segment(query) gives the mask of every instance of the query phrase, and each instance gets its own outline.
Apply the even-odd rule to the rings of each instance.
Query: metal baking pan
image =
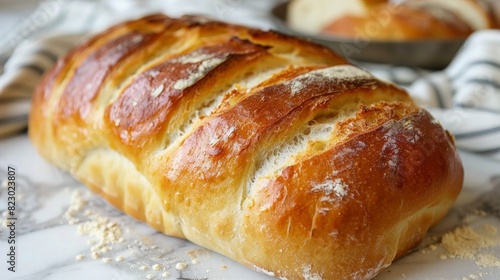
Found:
[[[272,10],[272,17],[278,31],[289,34],[309,39],[329,47],[349,60],[363,61],[368,62],[434,69],[441,69],[445,67],[449,64],[463,44],[465,40],[423,40],[401,41],[372,41],[360,38],[350,38],[326,35],[309,34],[293,30],[288,27],[286,18],[288,2],[275,6]]]

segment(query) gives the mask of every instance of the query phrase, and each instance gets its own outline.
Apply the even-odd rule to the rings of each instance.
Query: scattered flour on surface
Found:
[[[488,215],[485,211],[475,210],[461,219],[466,224],[443,234],[439,243],[432,244],[420,250],[423,254],[439,249],[443,250],[439,257],[443,260],[450,259],[460,259],[471,260],[475,262],[477,266],[481,267],[500,268],[500,257],[495,254],[493,249],[497,249],[500,245],[500,237],[498,234],[498,228],[489,224],[485,224],[480,228],[474,228],[469,225],[470,222],[477,221],[472,217],[484,217]],[[474,278],[474,274],[462,279],[478,279],[483,276],[479,274],[479,278]]]
[[[155,279],[160,276],[164,278],[169,277],[172,272],[167,270],[176,270],[178,271],[190,269],[188,263],[170,258],[163,261],[159,261],[165,254],[165,250],[154,244],[149,237],[143,236],[139,239],[124,238],[132,233],[129,228],[122,228],[120,224],[101,214],[94,210],[93,200],[90,196],[90,192],[84,192],[80,190],[76,190],[71,193],[71,199],[70,204],[65,212],[64,217],[69,225],[75,218],[78,222],[75,226],[79,235],[88,236],[87,244],[90,245],[90,252],[86,254],[79,254],[75,255],[75,261],[80,262],[87,260],[98,260],[107,265],[119,266],[123,267],[125,265],[134,271],[143,274],[142,277]],[[187,254],[191,259],[191,264],[196,265],[202,262],[200,257],[210,255],[210,251],[203,248],[189,250]],[[226,265],[221,265],[220,270],[228,269]],[[152,254],[155,254],[153,263]],[[234,129],[229,133],[233,133]],[[121,254],[129,254],[125,256]]]
[[[486,230],[478,231],[469,226],[464,226],[456,229],[443,235],[441,242],[441,244],[446,251],[445,257],[450,258],[456,258],[474,260],[478,266],[487,267],[500,267],[500,258],[490,253],[481,252],[485,249],[491,248],[500,245],[500,239],[496,231],[492,230],[491,227],[487,227]]]
[[[109,245],[118,243],[122,235],[122,231],[119,225],[114,222],[110,222],[108,218],[97,214],[93,214],[89,216],[90,220],[78,225],[78,234],[83,235],[90,236],[95,239],[96,243],[92,248],[91,246],[91,251],[98,251],[104,249],[103,252],[110,251],[105,249]]]
[[[187,263],[180,262],[176,264],[175,267],[176,270],[183,270],[187,268]]]
[[[81,192],[77,190],[76,190],[72,192],[71,196],[70,205],[66,211],[64,215],[69,224],[74,224],[80,221],[79,220],[79,219],[74,216],[84,208],[88,201],[83,196]]]

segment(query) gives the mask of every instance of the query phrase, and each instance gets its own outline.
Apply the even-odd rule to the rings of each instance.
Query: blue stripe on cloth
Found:
[[[491,108],[478,107],[472,106],[468,104],[458,103],[456,103],[455,106],[461,108],[475,110],[483,112],[486,112],[496,114],[500,114],[500,110],[491,109]]]
[[[451,77],[452,80],[456,80],[458,79],[473,68],[474,66],[487,65],[500,70],[500,63],[494,62],[495,61],[483,60],[478,60],[464,66],[463,67],[458,73],[452,76]]]
[[[476,78],[471,78],[473,79],[469,79],[464,82],[466,84],[474,84],[487,85],[495,88],[496,89],[500,89],[500,84],[494,81],[488,79]]]
[[[0,125],[12,124],[13,123],[24,122],[28,120],[28,115],[26,114],[22,114],[24,115],[13,116],[2,119],[0,119]]]
[[[42,67],[36,64],[25,64],[18,67],[21,69],[28,69],[33,71],[39,75],[40,77],[45,71],[46,70]]]
[[[468,132],[463,133],[455,134],[454,135],[457,140],[460,140],[475,137],[482,136],[494,133],[500,132],[500,127],[495,127],[491,128],[474,131]]]
[[[443,98],[439,89],[435,83],[430,79],[426,77],[424,77],[424,81],[427,82],[432,89],[436,98],[438,105],[439,108],[445,108],[445,106]]]
[[[463,151],[473,153],[481,155],[492,155],[498,153],[500,153],[500,147],[496,147],[498,148],[493,148],[482,150],[476,150],[465,148],[458,148]]]

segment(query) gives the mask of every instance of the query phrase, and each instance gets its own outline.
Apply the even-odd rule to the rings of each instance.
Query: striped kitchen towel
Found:
[[[82,36],[74,35],[58,36],[27,42],[16,48],[4,65],[0,68],[0,136],[8,135],[26,128],[31,98],[34,88],[45,71],[51,68],[61,56],[65,54]]]
[[[443,72],[433,73],[413,83],[409,88],[410,93],[419,103],[424,105],[441,121],[442,125],[454,134],[459,147],[463,150],[500,159],[500,30],[478,31],[467,40],[462,50],[448,67]]]
[[[451,64],[444,71],[433,72],[405,67],[369,64],[360,65],[382,79],[390,80],[406,88],[417,102],[428,109],[441,123],[444,127],[454,134],[460,149],[500,160],[500,30],[486,30],[477,32],[470,36]],[[60,56],[82,39],[82,35],[67,35],[55,36],[51,35],[37,40],[30,40],[16,47],[12,52],[0,53],[0,135],[5,135],[26,127],[30,98],[34,88],[44,71],[50,68]],[[243,19],[247,18],[249,25],[265,28],[271,26],[272,21],[264,17],[267,8],[263,5],[256,8],[245,10],[246,15],[239,16],[232,22],[246,23]],[[227,19],[226,15],[231,13],[222,14],[223,10],[212,7],[211,13],[207,13],[209,4],[191,5],[212,17]],[[86,24],[90,26],[102,19],[90,13]],[[102,28],[115,22],[105,17],[105,21],[94,25]],[[226,6],[226,9],[238,10],[237,6]],[[72,31],[85,31],[85,27],[72,29]],[[185,13],[196,13],[196,10],[185,9]],[[181,6],[181,2],[177,2],[176,11]],[[233,1],[231,5],[236,5],[239,1]],[[143,14],[150,11],[143,9]],[[168,8],[160,11],[169,12]],[[72,19],[66,15],[67,20]]]
[[[441,71],[433,72],[415,68],[387,65],[367,64],[363,63],[360,65],[382,79],[389,80],[407,89],[414,100],[429,111],[440,121],[443,126],[454,134],[458,146],[461,150],[491,157],[500,161],[500,30],[485,30],[476,32],[470,36],[454,59],[447,68]]]

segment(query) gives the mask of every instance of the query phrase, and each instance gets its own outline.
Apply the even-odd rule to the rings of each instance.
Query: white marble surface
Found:
[[[244,267],[220,255],[201,248],[189,242],[166,236],[124,215],[110,206],[99,197],[88,192],[86,188],[66,174],[49,165],[36,152],[25,135],[0,140],[0,179],[4,180],[8,165],[16,168],[17,183],[16,232],[16,273],[7,270],[7,230],[3,227],[0,234],[1,252],[0,279],[190,279],[236,279],[243,280],[272,278]],[[432,236],[437,237],[467,222],[477,228],[486,223],[500,228],[500,163],[486,160],[466,154],[462,154],[466,172],[466,180],[464,189],[453,210],[446,219],[433,229],[423,245],[434,242]],[[481,279],[491,280],[500,279],[500,268],[485,268],[477,266],[474,261],[458,259],[441,259],[442,250],[439,246],[436,250],[425,253],[415,251],[391,265],[378,276],[376,280],[408,279],[417,280],[430,279],[462,280],[477,276]],[[88,244],[95,236],[78,235],[78,226],[89,219],[85,214],[85,210],[91,210],[117,224],[123,233],[124,242],[110,245],[110,251],[103,253],[99,259],[93,259],[90,255],[92,245]],[[81,220],[75,224],[69,224],[64,215],[70,205],[72,194],[77,190],[88,202],[75,216]],[[2,187],[0,194],[0,212],[6,209],[6,189]],[[468,213],[472,213],[475,209],[487,211],[487,215],[483,217],[478,215],[463,219]],[[180,270],[175,269],[176,263],[187,263],[187,268]],[[488,250],[500,258],[500,247]],[[86,257],[79,262],[74,258],[81,253]],[[118,262],[114,259],[118,256],[123,256],[125,260]],[[113,260],[109,263],[102,262],[105,256]],[[152,269],[154,264],[160,264],[161,268],[157,270]],[[198,263],[192,263],[193,252]],[[166,271],[171,274],[166,277],[161,276]],[[147,266],[146,270],[141,270],[140,266]]]

